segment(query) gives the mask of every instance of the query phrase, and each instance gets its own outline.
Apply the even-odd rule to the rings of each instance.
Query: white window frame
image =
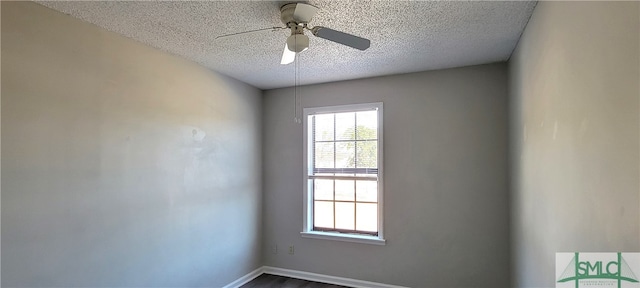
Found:
[[[369,244],[384,245],[386,244],[383,231],[384,216],[383,191],[384,184],[383,177],[383,122],[383,102],[355,104],[332,106],[303,108],[303,167],[305,167],[303,178],[304,184],[303,188],[305,192],[303,198],[303,228],[301,233],[301,237],[343,241]],[[378,168],[378,236],[319,231],[313,231],[313,203],[311,182],[308,176],[313,169],[309,160],[310,154],[312,151],[309,129],[308,116],[316,114],[367,111],[371,110],[377,110],[378,122],[378,156],[377,154]]]

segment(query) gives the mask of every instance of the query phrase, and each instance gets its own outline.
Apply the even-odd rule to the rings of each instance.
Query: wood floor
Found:
[[[273,275],[269,274],[263,274],[258,277],[247,283],[240,288],[305,288],[347,288],[349,287],[343,286],[323,283],[304,280],[280,276]]]

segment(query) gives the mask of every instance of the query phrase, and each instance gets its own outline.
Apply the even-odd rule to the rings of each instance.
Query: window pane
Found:
[[[334,220],[333,211],[333,202],[318,201],[314,201],[314,226],[317,227],[330,228],[334,228],[333,225]]]
[[[377,168],[377,152],[378,154],[377,145],[377,141],[362,141],[357,143],[357,163],[356,161],[357,168]]]
[[[335,114],[336,136],[336,140],[355,140],[355,112],[350,112],[348,113],[339,113]]]
[[[362,112],[357,112],[356,115],[357,126],[356,129],[356,134],[357,140],[362,140],[377,139],[377,111],[366,111]]]
[[[323,179],[315,179],[314,182],[314,200],[333,200],[333,180]]]
[[[354,189],[354,181],[352,180],[335,180],[335,196],[336,200],[349,201],[354,201],[355,196]]]
[[[315,143],[315,149],[314,168],[334,168],[334,143],[330,142],[328,143]]]
[[[321,115],[310,116],[315,118],[315,141],[333,141],[334,137],[334,114],[319,114]]]
[[[356,183],[356,200],[358,201],[373,202],[377,202],[377,197],[378,193],[377,188],[377,181],[371,181],[358,180]]]
[[[354,207],[354,203],[340,203],[335,203],[336,211],[336,229],[345,229],[354,230],[354,218],[355,214]]]
[[[336,142],[336,168],[354,168],[355,162],[355,142]]]
[[[377,232],[377,204],[361,203],[357,203],[356,210],[356,219],[357,223],[356,226],[356,230],[371,232]]]

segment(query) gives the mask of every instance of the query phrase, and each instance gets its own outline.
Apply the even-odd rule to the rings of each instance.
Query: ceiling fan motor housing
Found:
[[[295,21],[294,17],[293,17],[296,6],[296,3],[288,3],[290,4],[286,4],[281,7],[281,22],[289,27],[289,24],[292,23],[298,24],[302,24],[304,23],[299,23]]]

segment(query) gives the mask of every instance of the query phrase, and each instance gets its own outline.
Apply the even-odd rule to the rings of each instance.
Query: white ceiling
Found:
[[[478,1],[464,2],[450,1],[338,1],[316,0],[307,2],[321,9],[310,24],[328,27],[370,39],[371,47],[364,52],[311,36],[309,49],[301,54],[298,61],[298,84],[309,84],[498,62],[509,58],[535,6],[535,1],[500,2]],[[279,7],[288,2],[278,1],[235,1],[137,2],[87,1],[79,2],[38,2],[38,3],[155,47],[197,62],[211,69],[263,89],[294,86],[295,64],[279,65],[285,41],[290,32],[286,30],[259,32],[214,40],[219,35],[268,27],[281,26]]]

